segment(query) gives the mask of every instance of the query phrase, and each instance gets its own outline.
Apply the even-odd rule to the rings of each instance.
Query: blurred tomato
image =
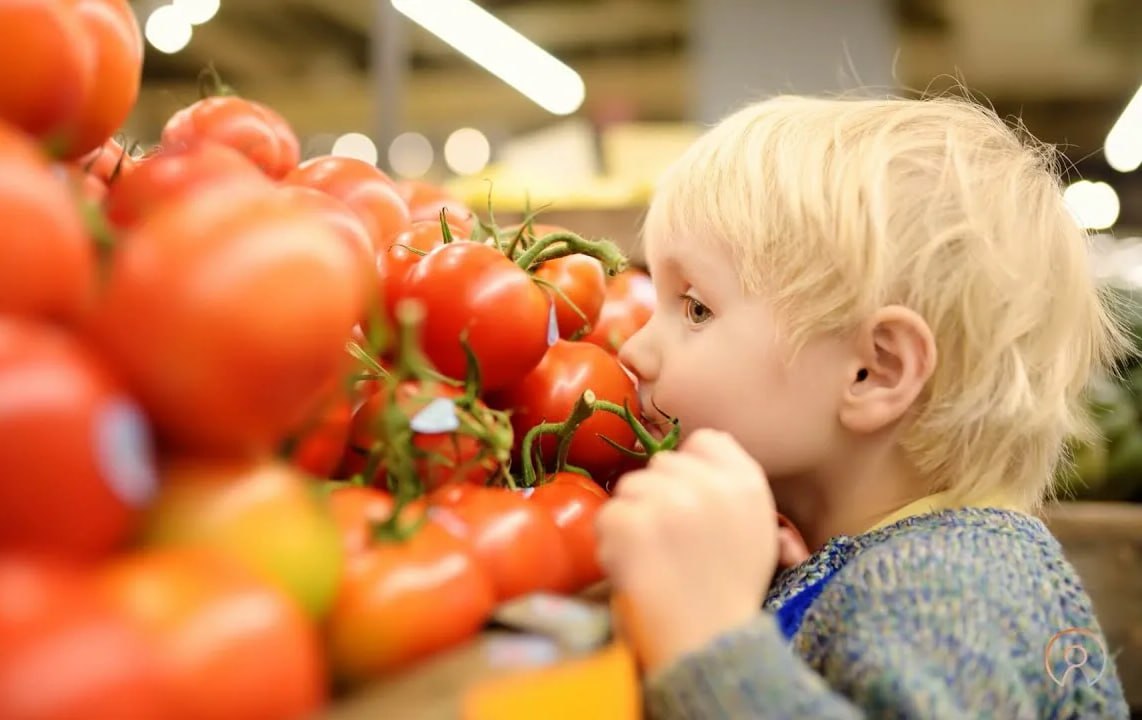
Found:
[[[331,513],[341,533],[343,549],[347,557],[361,553],[373,544],[373,527],[390,519],[394,506],[394,501],[390,494],[382,490],[366,486],[345,484],[331,491],[328,496]]]
[[[129,174],[119,177],[112,186],[106,202],[106,215],[113,225],[124,230],[132,228],[145,218],[171,203],[185,200],[209,188],[215,188],[224,183],[255,188],[270,187],[265,177],[244,155],[224,145],[212,142],[201,142],[193,145],[163,148],[137,162]]]
[[[517,453],[528,429],[545,422],[561,422],[568,418],[576,402],[587,388],[592,390],[597,398],[622,406],[625,400],[637,418],[640,411],[637,389],[633,381],[614,356],[589,343],[560,340],[552,346],[533,370],[513,385],[489,398],[493,406],[511,411]],[[580,425],[571,440],[567,461],[586,470],[597,480],[604,481],[619,470],[625,455],[600,438],[606,437],[623,447],[634,449],[636,438],[630,426],[623,418],[608,412],[597,411]],[[545,463],[550,468],[556,459],[557,437],[544,434],[538,444]]]
[[[355,260],[345,244],[315,214],[294,204],[273,189],[234,196],[223,187],[170,205],[146,220],[124,239],[114,256],[92,334],[121,370],[153,419],[162,438],[173,447],[208,452],[259,454],[270,452],[299,425],[325,395],[334,376],[344,368],[345,343],[364,306],[357,291]]]
[[[24,136],[6,125],[0,125],[0,177],[5,179],[4,189],[0,194],[0,214],[5,225],[0,240],[0,312],[43,316],[53,319],[74,319],[86,309],[94,292],[95,274],[95,253],[66,182],[66,173],[62,177]]]
[[[443,188],[421,180],[401,180],[396,183],[396,188],[410,209],[410,216],[414,222],[427,221],[439,221],[441,211],[445,210],[448,223],[460,230],[462,235],[469,236],[473,230],[476,220],[475,215],[460,199]]]
[[[105,184],[109,184],[131,173],[137,162],[115,138],[109,138],[103,145],[75,161],[74,165],[79,167],[87,174],[93,176]]]
[[[608,499],[608,494],[591,479],[575,473],[562,472],[554,475],[531,492],[529,500],[544,507],[561,531],[570,561],[573,591],[577,591],[603,579],[603,573],[596,559],[595,517],[599,509]]]
[[[614,353],[650,319],[656,305],[656,296],[650,276],[639,270],[632,269],[621,273],[610,280],[600,314],[593,331],[582,339]]]
[[[603,305],[606,289],[606,276],[602,264],[594,258],[579,253],[544,262],[534,273],[536,277],[557,288],[559,292],[548,290],[555,305],[560,336],[568,340],[589,332],[598,318]]]
[[[363,161],[347,157],[323,156],[305,161],[286,177],[286,183],[309,187],[325,192],[343,201],[356,212],[369,233],[376,251],[388,248],[397,236],[410,227],[410,217],[408,207],[395,189],[392,181],[383,171]]]
[[[181,549],[143,552],[120,559],[101,570],[100,588],[113,603],[142,626],[159,650],[159,667],[173,701],[166,716],[170,720],[241,720],[307,717],[319,710],[326,698],[326,676],[317,633],[299,608],[283,594],[256,581],[246,570],[226,557],[202,550]]]
[[[138,508],[150,502],[156,485],[148,427],[139,409],[116,380],[88,350],[59,328],[0,316],[0,546],[46,552],[85,560],[98,558],[117,548],[132,532]]]
[[[292,128],[276,111],[262,104],[235,96],[216,96],[202,99],[174,114],[163,128],[161,142],[164,147],[189,147],[204,139],[229,146],[245,155],[269,177],[276,180],[284,177],[296,167],[300,158],[299,142]]]
[[[572,583],[570,559],[561,533],[549,513],[520,494],[506,489],[453,484],[438,490],[429,497],[428,518],[467,543],[492,581],[500,602],[534,591],[565,591]]]
[[[332,477],[337,470],[348,445],[350,427],[354,410],[354,403],[346,397],[339,397],[329,402],[317,418],[306,426],[303,431],[293,438],[288,462],[315,478],[323,479]]]
[[[162,488],[149,516],[142,539],[151,546],[210,546],[237,560],[293,597],[313,617],[321,617],[332,602],[343,563],[337,529],[330,514],[305,477],[285,464],[194,460],[185,459],[168,463],[162,470]]]
[[[413,222],[409,228],[397,236],[393,241],[393,245],[404,245],[422,252],[426,253],[445,243],[440,221],[436,220],[424,220]],[[458,226],[448,223],[453,241],[468,240],[467,233]]]
[[[418,261],[404,278],[402,293],[404,299],[419,301],[426,312],[421,334],[425,352],[437,370],[452,378],[464,378],[468,362],[459,338],[465,336],[478,362],[484,390],[495,390],[513,383],[536,366],[547,350],[551,319],[550,299],[532,280],[530,275],[492,246],[469,242],[458,242],[436,248]]]
[[[404,295],[404,283],[409,271],[420,259],[421,255],[397,244],[378,252],[376,262],[376,284],[379,307],[370,310],[371,313],[379,313],[381,319],[389,323],[391,327],[396,327],[396,318],[395,309]],[[364,327],[368,327],[374,319],[371,315],[365,319]]]
[[[169,698],[164,694],[155,651],[142,632],[94,592],[90,579],[61,565],[20,556],[0,556],[0,717],[9,720],[73,720],[77,718],[114,718],[118,720],[166,719],[169,715]]]
[[[384,674],[468,639],[479,631],[494,610],[495,598],[490,581],[463,542],[430,522],[405,540],[380,541],[350,559],[328,626],[330,660],[336,672],[343,678],[358,681]]]

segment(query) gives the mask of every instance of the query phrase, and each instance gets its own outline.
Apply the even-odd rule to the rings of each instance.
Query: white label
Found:
[[[554,301],[549,306],[549,321],[547,335],[547,343],[549,347],[554,345],[558,341],[560,337],[556,308]]]
[[[138,507],[146,506],[156,494],[158,486],[151,433],[146,418],[135,403],[125,398],[117,398],[105,404],[97,410],[94,422],[94,446],[97,465],[114,494],[128,505]]]
[[[430,402],[420,411],[410,419],[410,428],[415,432],[425,434],[440,434],[453,432],[459,429],[460,425],[454,401],[449,398],[436,398]]]

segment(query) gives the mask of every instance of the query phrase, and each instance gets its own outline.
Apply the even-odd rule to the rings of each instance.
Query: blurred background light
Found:
[[[451,170],[460,175],[469,175],[477,173],[485,168],[490,158],[490,144],[486,136],[478,130],[473,128],[462,128],[453,132],[446,141],[444,147],[444,155],[446,163]]]
[[[434,156],[434,151],[431,143],[424,135],[414,132],[406,132],[393,139],[388,151],[389,165],[395,173],[403,177],[413,179],[423,177],[432,167]]]

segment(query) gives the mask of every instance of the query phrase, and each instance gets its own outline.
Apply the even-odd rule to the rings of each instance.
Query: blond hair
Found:
[[[1049,493],[1067,437],[1089,430],[1082,394],[1092,372],[1111,363],[1126,341],[1091,273],[1087,238],[1063,203],[1055,152],[1009,127],[990,110],[962,99],[829,99],[783,96],[747,106],[706,133],[662,178],[643,227],[647,237],[707,239],[730,247],[746,291],[770,296],[795,349],[815,334],[851,330],[879,307],[899,303],[921,314],[937,340],[938,363],[901,438],[903,450],[932,487],[966,503],[999,493],[1021,508],[1036,509]]]

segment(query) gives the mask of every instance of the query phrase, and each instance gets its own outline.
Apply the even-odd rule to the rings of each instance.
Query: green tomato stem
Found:
[[[574,233],[561,231],[554,232],[537,239],[516,261],[519,266],[525,270],[529,271],[547,261],[574,254],[584,254],[599,260],[609,275],[614,275],[626,268],[629,262],[616,245],[608,240],[588,240]]]

